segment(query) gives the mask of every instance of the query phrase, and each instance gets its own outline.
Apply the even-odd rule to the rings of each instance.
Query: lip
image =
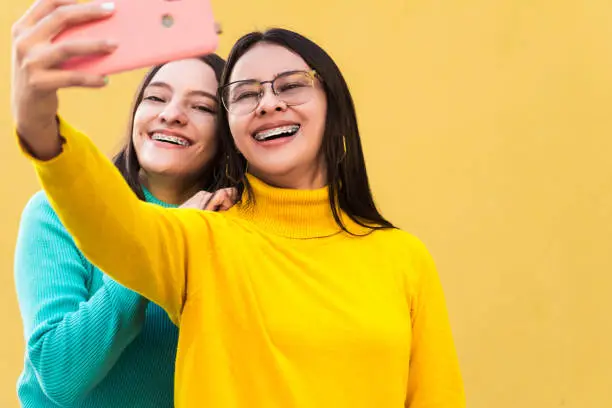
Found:
[[[251,134],[253,136],[258,133],[264,131],[275,128],[285,126],[289,126],[296,125],[301,127],[300,123],[293,121],[275,121],[277,122],[273,122],[267,123],[256,128]]]
[[[183,133],[166,129],[156,129],[147,133],[150,139],[151,138],[153,134],[158,133],[182,138],[189,142],[190,146],[194,144],[194,141],[190,138],[184,135]]]

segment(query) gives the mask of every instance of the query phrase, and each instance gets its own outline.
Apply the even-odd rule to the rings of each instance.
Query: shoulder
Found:
[[[21,217],[22,223],[33,222],[39,222],[43,221],[59,223],[59,219],[49,200],[44,191],[41,190],[33,194],[27,202],[22,212]]]
[[[380,230],[373,233],[372,237],[377,243],[377,253],[381,256],[386,257],[392,263],[394,269],[401,271],[404,276],[408,279],[409,284],[413,284],[426,277],[436,273],[436,264],[426,244],[418,237],[408,232],[398,229],[390,229],[386,230]]]
[[[411,254],[414,256],[429,256],[429,252],[425,244],[421,239],[409,232],[399,229],[385,229],[374,231],[371,235],[371,239],[376,241],[387,247],[394,252],[405,255]]]
[[[15,249],[15,265],[24,265],[39,262],[44,262],[48,265],[59,259],[76,256],[80,262],[84,261],[81,253],[77,249],[73,239],[58,217],[44,191],[38,191],[30,197],[23,210],[21,216]]]
[[[71,247],[75,245],[72,237],[59,218],[47,196],[43,191],[38,191],[30,197],[22,212],[19,225],[18,244],[39,245],[44,245],[46,248],[52,242],[63,242]]]
[[[14,267],[17,274],[27,272],[28,280],[32,275],[32,268],[36,268],[36,273],[43,273],[46,277],[51,270],[59,265],[81,265],[89,271],[93,271],[93,265],[88,261],[77,247],[72,236],[62,223],[43,190],[32,195],[25,206],[21,216],[14,254]],[[62,275],[62,279],[68,279],[68,275]]]
[[[45,190],[39,190],[32,195],[29,199],[25,207],[27,209],[38,209],[47,207],[51,208],[51,205],[44,191]]]

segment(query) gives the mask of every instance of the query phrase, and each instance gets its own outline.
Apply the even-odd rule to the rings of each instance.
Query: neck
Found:
[[[327,237],[338,233],[342,230],[334,218],[330,204],[328,188],[308,189],[277,188],[272,186],[252,175],[247,175],[253,196],[253,201],[249,202],[247,190],[243,194],[243,200],[232,208],[230,212],[239,213],[241,218],[247,219],[269,232],[290,238],[305,239]],[[365,230],[353,222],[338,208],[338,212],[348,230],[357,233],[361,233]]]
[[[258,169],[249,169],[249,172],[259,179],[271,186],[284,189],[307,190],[314,190],[324,188],[327,184],[327,169],[322,159],[313,169],[304,172],[304,169],[293,169],[287,173],[270,175],[257,170]]]
[[[201,188],[195,181],[188,181],[183,178],[170,176],[147,174],[143,172],[141,175],[141,182],[146,189],[157,199],[165,203],[175,205],[181,205],[199,191]]]

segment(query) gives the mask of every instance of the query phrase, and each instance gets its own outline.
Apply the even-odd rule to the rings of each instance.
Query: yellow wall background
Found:
[[[347,77],[355,97],[374,191],[386,216],[425,240],[435,257],[445,286],[470,408],[602,408],[612,406],[612,165],[612,5],[607,1],[485,0],[453,1],[393,0],[378,1],[318,0],[299,2],[213,0],[214,9],[225,31],[219,53],[225,56],[237,37],[252,29],[281,24],[310,36],[332,54]],[[28,6],[31,0],[14,0],[1,2],[0,129],[5,136],[0,163],[1,184],[0,217],[0,305],[4,325],[0,342],[0,407],[16,407],[15,382],[22,365],[23,341],[12,276],[12,255],[20,211],[28,198],[38,187],[31,168],[18,154],[11,137],[9,99],[9,26]],[[113,77],[109,88],[102,91],[68,91],[61,100],[62,114],[93,137],[102,149],[113,153],[123,129],[140,71]]]

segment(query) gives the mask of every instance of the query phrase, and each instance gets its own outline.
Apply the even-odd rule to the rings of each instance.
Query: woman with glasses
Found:
[[[297,33],[279,29],[247,34],[236,43],[229,56],[220,89],[225,110],[220,111],[219,119],[227,176],[243,189],[241,202],[224,214],[192,210],[180,211],[147,206],[132,197],[106,159],[84,135],[56,117],[56,90],[67,84],[49,76],[38,89],[30,87],[33,78],[50,72],[56,51],[34,22],[30,32],[40,34],[13,40],[16,49],[14,97],[17,133],[24,152],[33,162],[42,185],[85,254],[123,284],[161,305],[180,327],[176,377],[176,407],[362,407],[457,408],[465,406],[463,388],[441,285],[430,255],[420,240],[396,228],[376,210],[370,191],[352,99],[338,67],[320,47]],[[87,85],[102,84],[102,78],[73,73]],[[86,55],[101,50],[93,43],[77,51]],[[32,57],[39,68],[28,71],[22,62]],[[112,190],[116,201],[112,202],[97,199]],[[104,186],[92,192],[88,187],[95,179]],[[31,48],[47,50],[40,58]],[[92,209],[101,216],[91,219],[88,215]]]

